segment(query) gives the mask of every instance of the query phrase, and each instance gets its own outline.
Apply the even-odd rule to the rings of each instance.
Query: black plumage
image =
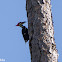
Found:
[[[26,43],[29,39],[28,30],[25,26],[22,26],[22,34],[24,38],[24,39]]]

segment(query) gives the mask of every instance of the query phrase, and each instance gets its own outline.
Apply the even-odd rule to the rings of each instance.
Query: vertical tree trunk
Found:
[[[50,0],[26,0],[26,6],[28,21],[28,25],[29,39],[29,44],[31,56],[31,62],[57,62],[58,56],[58,55],[55,43],[54,38],[54,32],[52,19],[51,8]]]

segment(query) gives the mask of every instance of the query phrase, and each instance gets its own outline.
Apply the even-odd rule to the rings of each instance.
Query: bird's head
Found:
[[[27,22],[20,22],[15,26],[18,26],[23,27],[23,24]]]

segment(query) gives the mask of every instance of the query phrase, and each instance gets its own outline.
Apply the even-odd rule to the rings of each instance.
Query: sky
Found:
[[[26,23],[24,24],[27,28],[28,26],[27,18],[26,9],[26,0],[0,0],[0,59],[4,59],[6,60],[1,62],[30,62],[30,55],[29,46],[29,42],[28,42],[25,44],[21,31],[21,28],[16,26],[17,23],[19,22],[26,21]],[[62,62],[62,43],[61,45],[62,38],[61,40],[62,36],[62,27],[61,29],[62,25],[62,6],[61,8],[62,4],[62,0],[53,0],[55,1],[52,0],[51,2],[52,6],[52,10],[54,25],[54,30],[55,34],[54,35],[56,46],[57,47],[59,56],[58,59],[59,62]]]

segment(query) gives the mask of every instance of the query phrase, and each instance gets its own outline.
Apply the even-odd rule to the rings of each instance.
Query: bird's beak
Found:
[[[15,25],[18,26],[19,26],[19,24]]]

